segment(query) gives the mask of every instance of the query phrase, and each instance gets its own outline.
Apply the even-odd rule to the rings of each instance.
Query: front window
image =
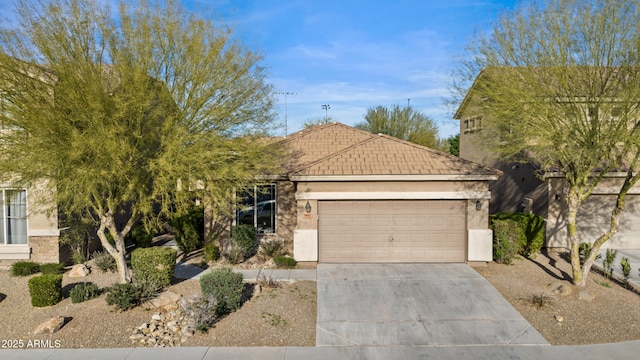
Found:
[[[276,227],[276,189],[275,184],[269,184],[267,185],[256,185],[243,195],[239,196],[240,201],[238,204],[236,214],[236,224],[246,224],[254,226],[259,234],[275,233]]]
[[[0,204],[0,245],[4,245],[27,244],[27,196],[25,190],[9,189],[2,189]]]

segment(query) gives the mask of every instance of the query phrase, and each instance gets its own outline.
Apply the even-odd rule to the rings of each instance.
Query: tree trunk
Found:
[[[573,283],[577,286],[585,286],[585,281],[582,275],[582,269],[580,265],[579,248],[580,242],[577,233],[577,225],[576,223],[577,213],[580,203],[576,188],[570,187],[567,196],[568,215],[567,216],[567,234],[570,246],[570,254],[572,274]]]
[[[132,281],[131,273],[126,262],[126,247],[124,239],[125,235],[130,230],[129,226],[125,227],[126,232],[122,231],[122,233],[116,230],[113,212],[109,211],[105,214],[100,215],[100,225],[97,231],[97,233],[102,245],[107,251],[116,260],[119,276],[119,281],[122,283],[127,283]],[[112,237],[115,243],[115,246],[110,243],[104,231],[108,230]]]

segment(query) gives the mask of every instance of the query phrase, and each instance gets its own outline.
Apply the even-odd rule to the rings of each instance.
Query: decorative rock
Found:
[[[581,290],[578,294],[577,296],[579,300],[588,301],[590,301],[594,299],[595,297],[593,294],[586,290]]]
[[[53,317],[38,326],[34,332],[34,334],[39,334],[47,332],[53,334],[59,330],[65,323],[65,318],[62,316],[56,316],[58,317]]]
[[[569,285],[565,283],[560,281],[557,281],[552,283],[547,286],[546,292],[552,295],[555,295],[566,296],[571,294],[573,290],[572,289]]]
[[[68,275],[68,276],[72,278],[81,277],[86,277],[90,272],[88,268],[83,264],[77,264],[72,267],[72,268]]]
[[[178,309],[177,303],[181,300],[182,296],[176,293],[169,291],[165,291],[160,294],[155,298],[148,302],[148,305],[153,308],[164,309],[169,311]]]
[[[160,321],[164,320],[164,316],[160,315],[162,314],[156,313],[158,314],[153,314],[152,316],[152,320]]]
[[[558,323],[562,323],[564,319],[563,318],[563,317],[559,315],[555,315],[554,317],[555,319]]]

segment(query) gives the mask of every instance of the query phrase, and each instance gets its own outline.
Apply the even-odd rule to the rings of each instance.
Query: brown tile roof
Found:
[[[280,142],[290,150],[285,170],[288,176],[298,176],[401,175],[498,175],[499,171],[479,164],[464,160],[452,155],[382,134],[374,134],[338,123],[313,126],[293,134]]]

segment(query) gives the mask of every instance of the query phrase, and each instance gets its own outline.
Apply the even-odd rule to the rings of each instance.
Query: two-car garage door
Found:
[[[466,201],[456,200],[365,200],[363,201],[320,201],[318,206],[319,262],[464,262],[466,258]]]

